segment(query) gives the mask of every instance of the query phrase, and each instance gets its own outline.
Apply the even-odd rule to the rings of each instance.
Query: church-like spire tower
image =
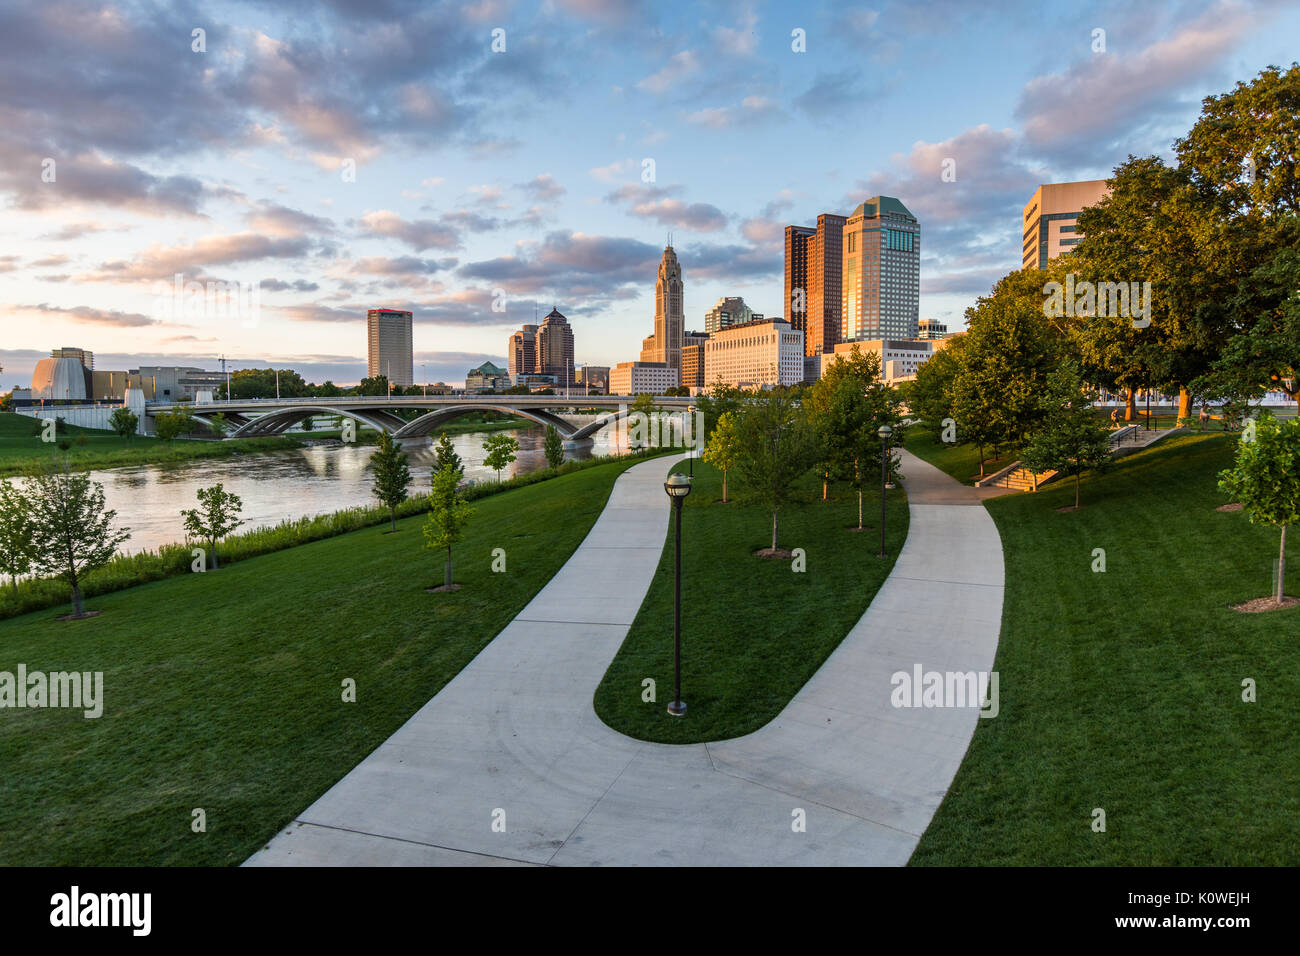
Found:
[[[652,360],[665,362],[672,368],[680,369],[684,333],[683,282],[680,264],[672,247],[670,233],[669,244],[665,249],[660,263],[656,285],[656,309],[654,329],[654,355]]]

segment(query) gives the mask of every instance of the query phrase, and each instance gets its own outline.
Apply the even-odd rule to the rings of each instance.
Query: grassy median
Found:
[[[192,574],[88,600],[101,617],[58,623],[52,610],[0,622],[0,671],[103,671],[104,716],[87,720],[79,710],[0,709],[0,759],[6,780],[0,794],[0,865],[222,865],[242,862],[391,734],[471,660],[560,568],[600,514],[616,476],[636,461],[597,466],[475,502],[467,540],[456,548],[458,592],[430,595],[424,588],[441,583],[441,558],[424,549],[420,517],[402,520],[395,535],[380,526],[241,562],[208,574]],[[493,548],[505,549],[508,573],[490,573]],[[206,812],[207,833],[191,832],[192,810]],[[356,703],[341,702],[343,680],[356,681]]]
[[[695,462],[695,485],[683,508],[682,687],[689,711],[681,719],[666,714],[673,694],[674,538],[671,524],[655,578],[626,639],[595,693],[596,712],[609,726],[632,737],[667,743],[691,743],[731,738],[754,731],[774,718],[815,672],[856,623],[889,572],[906,536],[909,515],[903,491],[890,491],[887,508],[888,559],[879,558],[879,491],[865,495],[866,531],[857,532],[857,496],[847,488],[836,489],[831,501],[821,501],[821,483],[811,474],[799,483],[805,499],[780,514],[780,546],[806,552],[806,571],[795,573],[792,561],[758,558],[751,552],[770,545],[771,513],[759,505],[721,502],[721,473],[702,462]],[[656,681],[656,702],[643,702],[642,680],[649,677]]]
[[[1270,593],[1278,530],[1251,524],[1242,512],[1221,512],[1215,474],[1230,464],[1235,436],[1178,436],[1117,462],[1113,473],[1083,480],[1081,511],[1057,513],[1074,500],[1072,482],[986,502],[1000,530],[1006,561],[1006,600],[995,668],[1000,674],[1000,715],[980,722],[956,780],[911,861],[923,865],[1235,865],[1300,864],[1300,609],[1242,615],[1230,606]],[[1288,555],[1290,594],[1300,593],[1299,546]],[[1243,702],[1243,680],[1256,682],[1257,702]],[[1093,832],[1094,809],[1105,810],[1106,832]],[[1092,570],[1103,549],[1105,572]]]

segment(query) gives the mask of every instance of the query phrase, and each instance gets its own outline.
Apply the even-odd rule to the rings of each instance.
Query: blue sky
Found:
[[[1195,121],[1201,98],[1294,59],[1300,12],[1294,5],[1240,0],[1184,3],[904,3],[900,4],[652,3],[618,0],[434,4],[399,0],[212,4],[54,3],[0,7],[0,390],[29,383],[34,361],[61,344],[93,349],[98,368],[175,364],[296,367],[311,381],[355,382],[365,371],[365,309],[382,305],[414,310],[417,376],[460,384],[467,369],[489,359],[503,364],[508,333],[556,305],[574,324],[578,363],[609,365],[638,357],[640,339],[652,331],[654,271],[670,230],[683,267],[688,328],[722,295],[743,295],[754,310],[782,315],[782,230],[882,193],[899,197],[922,222],[921,314],[960,326],[963,309],[1020,261],[1019,213],[1038,183],[1103,177],[1130,153],[1170,155],[1171,141]],[[180,272],[186,280],[260,283],[257,317],[167,312],[158,286]],[[806,52],[793,51],[793,30],[803,30]],[[941,177],[947,159],[955,161],[956,181]],[[496,29],[504,30],[504,52],[492,51]]]

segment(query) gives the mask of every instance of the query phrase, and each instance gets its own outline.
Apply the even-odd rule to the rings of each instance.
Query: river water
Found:
[[[90,475],[104,487],[107,506],[117,511],[115,526],[129,528],[131,537],[120,550],[133,553],[185,540],[182,510],[197,507],[196,491],[219,483],[242,499],[241,532],[291,519],[377,503],[371,492],[372,478],[368,463],[376,448],[372,445],[321,444],[300,449],[226,458],[97,470]],[[502,479],[547,467],[543,449],[545,430],[539,426],[508,431],[521,444],[515,461],[501,472]],[[475,481],[496,481],[496,473],[482,464],[485,453],[481,444],[491,432],[468,432],[449,436],[465,467],[466,478]],[[404,445],[412,475],[411,494],[429,491],[435,454],[431,439]],[[619,430],[609,426],[595,433],[592,442],[565,449],[566,461],[621,453]]]

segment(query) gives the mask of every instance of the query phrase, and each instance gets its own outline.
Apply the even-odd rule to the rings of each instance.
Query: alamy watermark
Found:
[[[1109,282],[1093,283],[1089,281],[1077,282],[1073,273],[1067,273],[1065,284],[1050,280],[1041,290],[1046,297],[1043,308],[1044,316],[1051,318],[1069,316],[1087,317],[1091,316],[1132,318],[1132,327],[1136,329],[1147,328],[1151,323],[1151,304],[1152,282]]]
[[[98,719],[103,714],[103,672],[56,672],[28,671],[25,664],[19,664],[15,673],[0,670],[0,708],[60,708],[83,709],[85,719]]]
[[[979,718],[993,718],[999,714],[999,672],[955,672],[923,671],[921,663],[915,663],[911,672],[898,670],[891,675],[891,705],[896,708],[979,708]]]
[[[152,314],[155,319],[166,322],[188,320],[239,321],[241,328],[256,328],[260,321],[261,290],[259,281],[248,282],[186,279],[182,273],[176,273],[171,283],[161,280],[153,283],[151,291],[154,300]]]

